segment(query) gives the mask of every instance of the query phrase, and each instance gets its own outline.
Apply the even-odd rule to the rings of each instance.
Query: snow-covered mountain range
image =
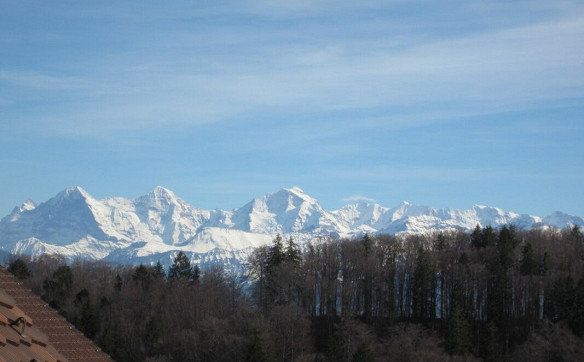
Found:
[[[375,203],[365,202],[352,203],[334,211],[327,211],[313,198],[297,187],[282,189],[254,199],[240,208],[232,210],[203,210],[189,204],[167,189],[159,186],[143,197],[131,199],[117,197],[97,200],[79,186],[66,189],[47,201],[37,205],[29,199],[0,221],[0,250],[9,253],[19,253],[37,256],[44,254],[60,254],[69,259],[81,258],[122,263],[161,263],[168,265],[179,250],[183,251],[204,268],[212,263],[221,263],[237,269],[252,249],[269,243],[277,233],[293,237],[301,242],[322,236],[347,237],[379,233],[395,234],[410,233],[424,233],[446,230],[472,230],[476,225],[497,227],[506,224],[513,224],[520,228],[584,226],[584,219],[559,212],[543,217],[508,212],[497,208],[477,205],[468,210],[436,209],[404,202],[393,208],[387,208]]]

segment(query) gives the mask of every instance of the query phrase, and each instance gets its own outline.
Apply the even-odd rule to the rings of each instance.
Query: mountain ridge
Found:
[[[160,260],[167,265],[178,251],[186,252],[192,260],[207,265],[219,263],[237,267],[241,266],[245,255],[254,248],[268,243],[277,233],[293,237],[301,242],[318,237],[355,237],[367,233],[408,234],[415,233],[419,234],[450,230],[471,230],[477,225],[498,227],[509,223],[523,229],[538,228],[563,228],[575,225],[584,227],[584,218],[558,211],[543,217],[507,211],[494,207],[475,205],[469,209],[434,208],[412,204],[405,201],[391,208],[369,201],[352,202],[336,210],[325,210],[318,201],[298,187],[285,188],[254,198],[243,206],[230,210],[205,210],[189,204],[169,189],[158,186],[145,195],[134,198],[112,197],[98,200],[80,186],[66,188],[48,200],[38,204],[28,200],[0,220],[0,250],[8,253],[27,254],[35,257],[44,254],[59,254],[69,259],[79,258],[127,263],[153,262]]]

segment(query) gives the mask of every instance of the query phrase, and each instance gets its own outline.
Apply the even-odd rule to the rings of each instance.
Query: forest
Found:
[[[62,259],[46,256],[32,260],[22,257],[10,257],[7,268],[117,361],[447,361],[492,360],[577,361],[584,355],[584,236],[577,227],[564,230],[518,230],[511,226],[498,229],[477,227],[473,232],[443,232],[430,235],[366,236],[356,239],[319,239],[299,246],[293,239],[275,238],[272,244],[255,250],[250,255],[245,276],[229,274],[219,267],[201,270],[182,253],[177,254],[169,270],[165,270],[160,263],[154,266],[125,266],[83,261],[66,264]]]

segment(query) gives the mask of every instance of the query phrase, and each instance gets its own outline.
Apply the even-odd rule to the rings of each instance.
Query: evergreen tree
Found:
[[[121,277],[118,273],[115,278],[114,286],[114,290],[118,292],[120,292],[122,288],[123,284],[123,282]]]
[[[286,261],[291,263],[294,265],[298,265],[301,261],[301,252],[299,247],[294,241],[292,237],[291,236],[288,240],[286,249],[285,253]]]
[[[195,264],[192,269],[193,270],[192,275],[192,279],[194,283],[198,283],[200,278],[200,269],[198,265],[196,264]]]
[[[581,231],[579,226],[578,225],[574,225],[570,230],[570,233],[569,238],[572,240],[579,242],[584,242],[584,236]]]
[[[580,337],[584,337],[584,277],[580,279],[580,280],[576,288],[574,298],[574,306],[572,311],[572,315],[570,319],[569,324],[574,333]]]
[[[285,259],[285,255],[284,250],[282,237],[278,234],[277,234],[270,249],[270,255],[268,265],[268,271],[273,269],[280,265]]]
[[[107,308],[107,307],[111,306],[111,302],[110,301],[107,297],[103,296],[100,300],[99,305],[100,310],[103,309]]]
[[[273,245],[269,249],[267,263],[265,267],[266,276],[265,274],[264,295],[264,308],[271,308],[274,304],[278,304],[284,301],[284,297],[286,285],[283,279],[284,275],[283,271],[286,259],[286,254],[284,248],[283,241],[280,235],[278,234],[273,241]]]
[[[89,301],[89,293],[87,289],[83,288],[80,292],[77,293],[73,302],[75,306],[81,306],[87,304]]]
[[[540,269],[540,265],[536,259],[534,255],[533,247],[530,242],[526,242],[523,248],[522,253],[522,257],[520,265],[520,270],[523,275],[537,275]]]
[[[540,276],[544,276],[546,275],[549,268],[549,254],[546,250],[540,259],[539,266],[538,275]]]
[[[271,247],[263,246],[254,251],[249,258],[249,263],[248,272],[250,277],[255,280],[253,287],[253,294],[256,302],[264,311],[269,307],[269,273],[268,269],[271,251]]]
[[[484,348],[485,352],[485,360],[489,361],[493,361],[497,360],[500,354],[502,349],[500,347],[499,339],[500,334],[496,324],[493,320],[487,323],[486,331],[486,335]]]
[[[48,301],[50,305],[59,309],[66,305],[67,300],[70,296],[73,283],[73,274],[71,268],[68,266],[60,266],[53,274],[51,279],[47,279],[43,282],[44,298]]]
[[[471,245],[476,248],[485,247],[484,242],[483,231],[480,226],[480,225],[477,224],[474,230],[471,235]]]
[[[457,306],[449,322],[448,335],[448,339],[447,339],[449,351],[454,354],[465,354],[469,352],[472,346],[470,338],[471,336],[471,329],[462,307]]]
[[[574,281],[571,276],[558,278],[553,284],[551,290],[547,293],[546,308],[546,313],[551,320],[555,322],[569,319],[575,308],[575,291]]]
[[[456,269],[455,274],[456,276],[452,282],[451,293],[451,310],[455,310],[460,309],[464,310],[465,306],[465,292],[463,282],[464,277],[468,269],[468,258],[467,254],[463,252],[458,258],[456,265]]]
[[[374,356],[368,347],[365,343],[360,343],[352,357],[352,361],[355,362],[371,362],[375,361],[375,357]]]
[[[480,244],[484,247],[490,246],[494,246],[497,242],[497,234],[495,230],[490,226],[488,226],[483,229],[482,236],[482,244]]]
[[[263,341],[259,334],[257,332],[252,334],[251,340],[249,344],[247,350],[247,354],[245,357],[245,361],[254,362],[264,362],[270,360]]]
[[[73,303],[78,311],[78,316],[75,323],[78,329],[82,331],[87,337],[92,338],[94,337],[98,329],[98,317],[92,303],[90,299],[89,292],[84,288],[77,294]]]
[[[369,321],[372,315],[373,303],[373,277],[368,267],[363,271],[362,284],[363,306],[363,317],[365,321]],[[364,250],[363,258],[364,257],[363,263],[366,264],[372,251],[373,245],[374,245],[373,241],[369,235],[366,233],[361,242]],[[334,310],[334,307],[330,308]]]
[[[25,280],[31,276],[31,274],[26,263],[22,260],[22,259],[18,258],[12,261],[11,261],[7,269],[9,271],[8,272],[12,273],[15,277],[21,280]]]
[[[499,233],[499,236],[497,242],[498,255],[499,259],[498,261],[500,265],[503,269],[507,269],[511,267],[513,263],[513,251],[518,244],[519,240],[517,238],[514,226],[503,226]]]
[[[141,289],[148,289],[152,281],[153,276],[150,272],[149,268],[141,264],[134,270],[134,272],[132,275],[132,280],[138,284],[143,288]]]
[[[437,250],[445,250],[447,246],[447,242],[446,238],[443,233],[439,233],[435,241],[435,246]]]
[[[365,253],[365,255],[369,255],[370,252],[373,246],[373,241],[369,235],[369,234],[366,233],[363,237],[361,242],[363,246]]]
[[[152,273],[155,279],[165,279],[166,277],[166,273],[164,268],[160,261],[157,261],[156,265],[155,266],[152,271]]]
[[[518,245],[518,240],[514,227],[504,226],[499,233],[496,244],[496,257],[489,264],[489,268],[492,275],[489,284],[487,303],[487,307],[488,319],[496,324],[498,331],[502,334],[501,339],[503,347],[503,352],[507,351],[509,347],[510,332],[512,323],[512,314],[513,286],[510,269],[514,262],[514,248]]]
[[[179,251],[172,264],[169,270],[169,279],[172,280],[186,281],[191,282],[194,276],[190,261],[184,252]]]
[[[421,322],[425,322],[434,317],[434,311],[435,273],[429,256],[427,251],[422,248],[419,248],[412,283],[412,302],[413,316],[414,320]]]
[[[155,316],[149,318],[145,325],[143,334],[142,335],[142,341],[144,345],[146,351],[146,355],[153,355],[158,343],[161,338],[163,333],[159,319]]]

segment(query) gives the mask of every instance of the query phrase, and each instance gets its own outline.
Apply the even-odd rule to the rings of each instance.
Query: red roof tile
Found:
[[[89,339],[76,329],[39,297],[26,288],[23,284],[3,268],[0,267],[0,361],[24,360],[69,361],[111,361],[110,357],[102,351]],[[9,324],[16,321],[21,316],[26,322],[25,332],[23,337]]]

